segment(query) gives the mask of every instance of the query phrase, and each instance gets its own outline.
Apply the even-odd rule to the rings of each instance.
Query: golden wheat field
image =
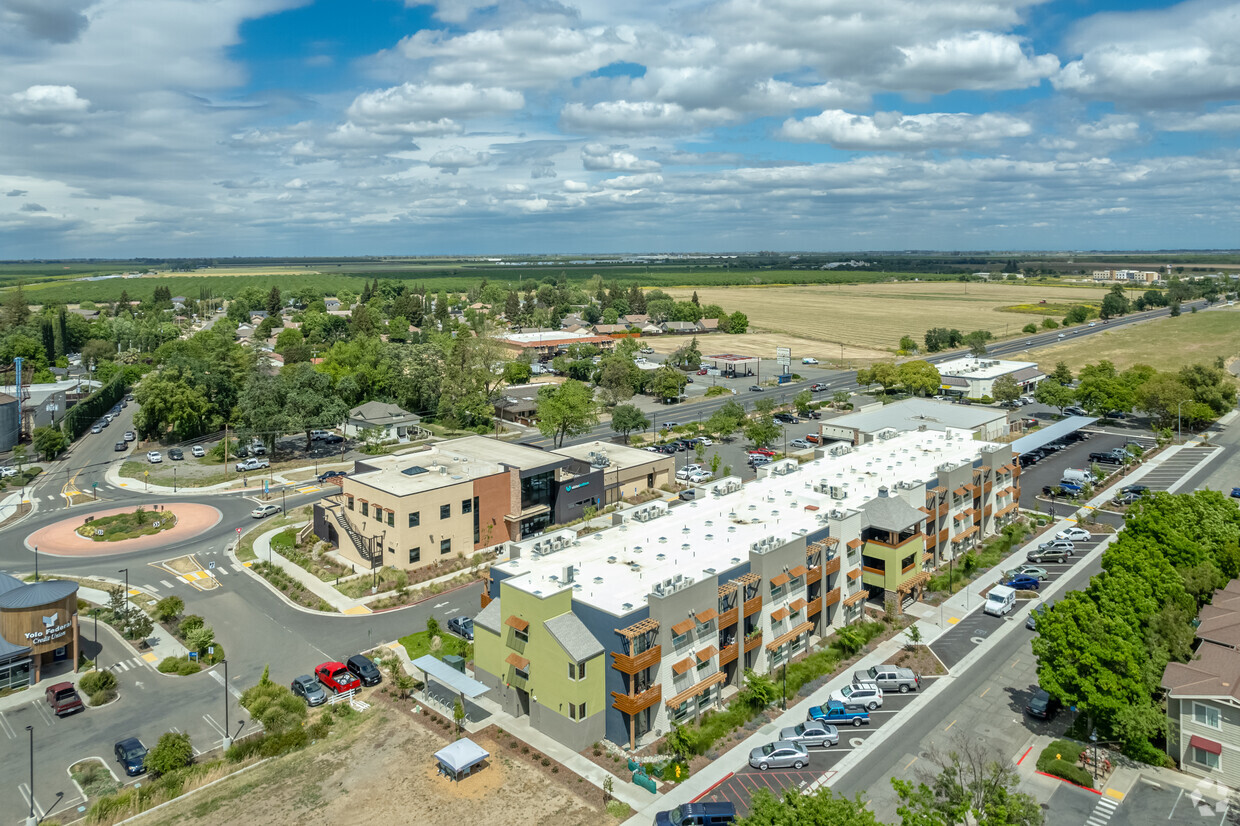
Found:
[[[825,348],[827,355],[836,354],[840,343],[868,350],[895,351],[901,336],[908,334],[921,343],[926,330],[935,327],[957,328],[965,333],[979,329],[988,329],[997,337],[1018,335],[1023,325],[1042,321],[1038,315],[1000,311],[1001,307],[1045,301],[1054,304],[1099,302],[1106,293],[1106,288],[948,282],[903,282],[883,284],[849,285],[810,285],[779,287],[705,287],[696,289],[701,304],[716,303],[729,312],[740,310],[749,315],[751,332],[784,334],[813,342],[836,344],[836,349]],[[694,288],[665,290],[679,300],[692,296]]]

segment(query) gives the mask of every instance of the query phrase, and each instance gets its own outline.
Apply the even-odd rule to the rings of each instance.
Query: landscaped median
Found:
[[[1082,751],[1087,747],[1067,740],[1054,740],[1040,753],[1036,766],[1038,771],[1063,779],[1088,789],[1094,789],[1093,778],[1089,771],[1078,765]]]
[[[149,511],[140,506],[133,511],[110,515],[95,519],[87,516],[85,523],[76,529],[77,535],[99,542],[114,542],[159,533],[176,527],[177,521],[175,513],[169,510]]]

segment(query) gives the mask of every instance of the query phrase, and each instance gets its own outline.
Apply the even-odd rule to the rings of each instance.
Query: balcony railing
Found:
[[[837,587],[825,593],[822,598],[822,603],[824,607],[828,607],[840,601],[841,597],[841,589]]]
[[[725,665],[737,659],[738,655],[738,647],[737,643],[733,643],[724,647],[720,650],[718,657],[718,663],[721,668]]]
[[[738,610],[736,606],[721,613],[719,617],[719,628],[724,628],[736,624],[738,620]]]
[[[817,597],[809,602],[807,612],[807,616],[812,616],[822,611],[823,604],[823,597]]]
[[[818,567],[813,567],[807,572],[806,579],[806,584],[812,584],[821,580],[822,576],[822,569]],[[838,569],[838,563],[837,565],[837,571]]]
[[[613,667],[625,674],[634,674],[659,663],[661,659],[661,645],[656,645],[636,655],[626,655],[611,651],[613,658]]]
[[[749,652],[758,647],[761,643],[763,636],[764,635],[760,632],[747,638],[744,643],[744,651]]]
[[[886,572],[884,569],[875,568],[868,566],[863,566],[862,568],[863,572],[872,574],[880,576],[885,576]]]
[[[838,573],[840,571],[841,559],[838,555],[826,562],[822,569],[824,575],[830,575]]]
[[[634,694],[625,695],[615,692],[610,693],[614,700],[613,707],[623,713],[632,715],[640,712],[660,702],[662,685],[657,683],[644,691]]]
[[[760,595],[744,602],[743,609],[743,616],[747,617],[759,611],[762,606],[762,598]]]

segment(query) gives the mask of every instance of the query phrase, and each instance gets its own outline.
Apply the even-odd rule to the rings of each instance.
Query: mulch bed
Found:
[[[947,670],[940,661],[926,645],[918,645],[904,648],[890,661],[893,665],[910,668],[918,675],[931,676],[947,674]]]

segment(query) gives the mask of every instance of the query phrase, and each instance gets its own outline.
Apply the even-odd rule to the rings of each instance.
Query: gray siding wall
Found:
[[[603,738],[606,730],[605,719],[607,715],[602,710],[581,721],[573,721],[558,713],[544,707],[534,699],[530,702],[530,722],[533,727],[576,751],[580,751]]]

